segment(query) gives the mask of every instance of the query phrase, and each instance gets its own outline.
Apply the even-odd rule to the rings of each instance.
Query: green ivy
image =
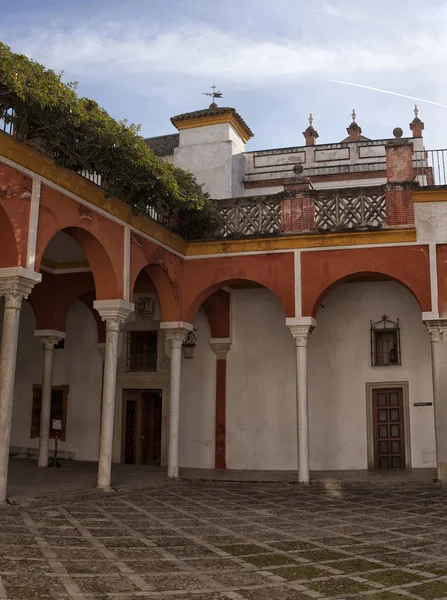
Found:
[[[38,138],[44,141],[46,149],[57,163],[78,172],[84,170],[100,174],[108,195],[117,197],[138,209],[145,210],[149,205],[168,218],[178,233],[189,239],[206,237],[214,233],[219,223],[219,217],[213,203],[197,182],[192,174],[175,167],[153,154],[139,133],[141,127],[122,121],[116,121],[94,101],[76,94],[77,82],[66,83],[62,82],[63,72],[58,74],[23,55],[13,53],[8,46],[0,42],[0,119],[13,124],[15,134],[19,140]]]

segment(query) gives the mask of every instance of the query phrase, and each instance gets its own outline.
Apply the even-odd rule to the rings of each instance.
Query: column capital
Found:
[[[0,296],[5,296],[5,307],[10,308],[20,309],[22,299],[27,298],[35,285],[41,281],[42,275],[31,270],[20,267],[0,268]]]
[[[45,350],[53,350],[55,345],[60,341],[66,337],[65,332],[54,330],[35,330],[34,336],[40,339],[43,345]]]
[[[134,310],[134,303],[120,299],[111,299],[109,300],[98,300],[94,301],[93,306],[99,313],[103,321],[106,321],[106,331],[109,330],[119,331],[120,326]]]
[[[424,323],[427,328],[428,332],[430,336],[430,342],[434,343],[442,341],[447,341],[447,319],[437,319],[435,320],[425,320]]]
[[[297,318],[286,318],[286,325],[289,329],[295,341],[296,346],[307,346],[308,340],[312,332],[316,326],[316,320],[311,317],[301,317]]]
[[[209,342],[211,347],[215,354],[218,360],[222,360],[226,359],[227,354],[231,347],[231,338],[210,338]]]
[[[193,325],[188,322],[162,322],[160,325],[161,330],[163,330],[165,335],[165,339],[169,340],[171,348],[181,348],[183,343],[185,342],[190,332],[193,331]]]

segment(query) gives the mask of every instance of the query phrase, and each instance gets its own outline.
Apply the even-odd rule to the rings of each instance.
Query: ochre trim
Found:
[[[305,248],[334,247],[339,246],[410,243],[416,241],[416,229],[412,227],[407,229],[395,229],[347,233],[333,233],[313,235],[290,235],[271,238],[215,241],[193,242],[188,245],[186,256],[201,256],[211,254],[239,253],[244,252],[282,250]]]
[[[42,258],[41,263],[42,265],[50,268],[56,270],[67,269],[90,268],[90,265],[88,261],[82,261],[64,262],[54,261]]]
[[[414,203],[433,202],[447,202],[447,189],[443,189],[441,190],[422,190],[414,191],[413,195],[413,199]]]
[[[213,116],[205,116],[192,119],[193,118],[175,122],[174,125],[179,131],[181,130],[225,123],[229,123],[236,131],[245,144],[252,137],[252,133],[240,123],[240,121],[231,113],[227,114],[220,114]]]
[[[131,206],[116,198],[110,198],[106,197],[104,190],[72,171],[63,167],[55,165],[53,160],[7,134],[0,132],[0,154],[40,176],[61,187],[84,200],[112,215],[153,238],[172,249],[182,254],[186,253],[187,242],[155,221],[142,214],[135,215]]]

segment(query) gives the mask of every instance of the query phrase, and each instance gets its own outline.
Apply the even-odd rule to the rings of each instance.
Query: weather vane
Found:
[[[215,99],[218,98],[222,98],[223,95],[221,91],[218,90],[216,85],[212,85],[211,87],[212,91],[211,93],[207,92],[201,94],[211,97],[212,97],[213,101],[211,106],[217,106],[215,102]]]

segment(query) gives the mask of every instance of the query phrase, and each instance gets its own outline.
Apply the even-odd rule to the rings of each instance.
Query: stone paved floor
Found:
[[[92,491],[79,495],[56,497],[52,500],[36,499],[14,506],[0,506],[0,599],[31,600],[86,598],[125,600],[141,598],[193,598],[197,600],[239,599],[254,600],[288,600],[325,597],[369,597],[373,600],[402,600],[402,596],[426,600],[447,597],[447,489],[426,481],[396,480],[390,481],[318,483],[303,487],[286,483],[155,481],[146,485],[108,494]]]

